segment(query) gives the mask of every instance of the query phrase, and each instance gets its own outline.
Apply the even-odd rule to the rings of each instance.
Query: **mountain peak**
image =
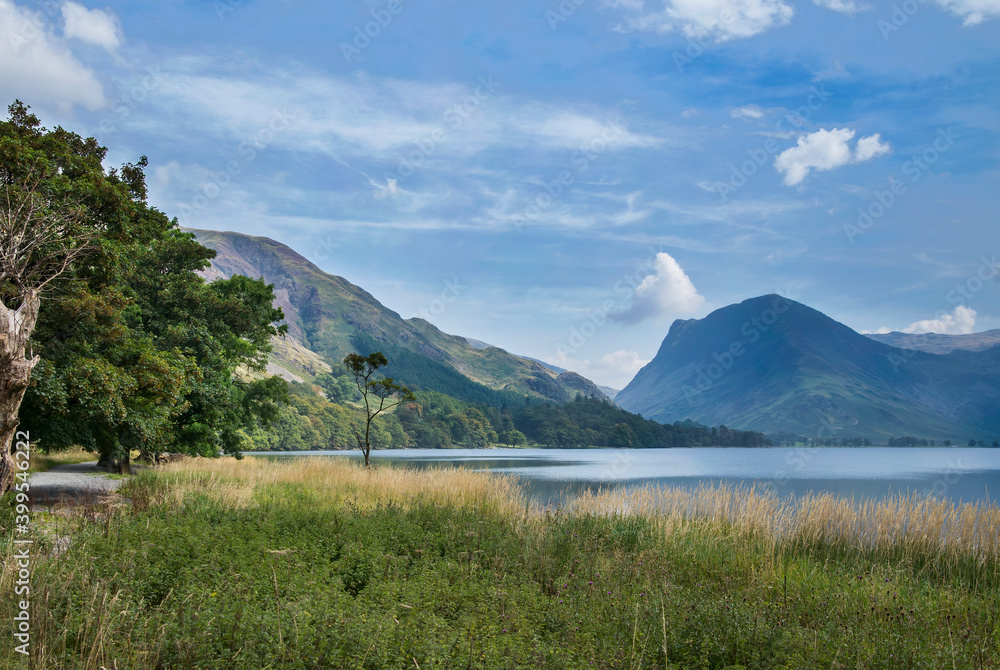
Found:
[[[983,406],[983,397],[975,395],[971,374],[988,396],[1000,395],[1000,386],[984,372],[992,366],[985,358],[978,373],[963,356],[944,362],[943,357],[899,349],[865,337],[819,311],[777,294],[766,294],[718,309],[701,319],[675,320],[654,359],[615,398],[623,408],[666,423],[689,418],[709,425],[724,424],[741,429],[794,432],[809,437],[889,437],[918,434],[923,437],[959,438],[968,425],[983,430],[1000,422],[996,414],[969,408]]]

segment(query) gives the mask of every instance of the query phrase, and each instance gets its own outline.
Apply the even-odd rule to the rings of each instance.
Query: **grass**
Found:
[[[417,471],[383,466],[372,472],[340,460],[301,459],[288,463],[224,459],[184,461],[141,473],[127,485],[133,506],[94,505],[59,519],[75,539],[57,556],[40,532],[32,581],[32,667],[59,668],[742,668],[1000,668],[998,508],[905,498],[855,505],[829,495],[784,502],[751,489],[716,487],[693,491],[645,489],[624,498],[615,491],[583,496],[565,511],[536,508],[512,479],[451,469]],[[13,619],[13,564],[9,548],[0,579],[0,617]],[[8,655],[0,667],[29,667]]]

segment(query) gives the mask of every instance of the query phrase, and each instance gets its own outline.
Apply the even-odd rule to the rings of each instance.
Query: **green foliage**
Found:
[[[875,560],[858,553],[830,556],[817,547],[793,549],[776,556],[768,543],[714,524],[690,522],[667,534],[648,521],[626,516],[601,517],[553,512],[527,523],[469,508],[389,505],[363,511],[287,485],[274,485],[247,506],[235,507],[194,494],[175,504],[81,523],[67,550],[56,559],[36,564],[32,584],[42,609],[32,626],[33,649],[51,654],[36,667],[84,667],[88,657],[109,668],[117,658],[119,667],[282,668],[585,668],[985,668],[1000,665],[996,636],[1000,621],[1000,602],[992,584],[966,585],[928,578],[907,564]],[[170,488],[164,477],[143,473],[132,493]],[[0,601],[0,616],[12,620],[16,598]]]
[[[390,362],[385,369],[385,373],[414,390],[436,391],[475,405],[484,405],[514,411],[530,402],[523,394],[509,391],[497,390],[475,382],[448,366],[400,347],[385,342],[381,342],[363,333],[358,333],[351,339],[358,352],[383,352]]]
[[[574,402],[558,405],[545,403],[525,407],[513,415],[514,424],[531,442],[554,447],[586,447],[591,446],[625,448],[645,448],[707,446],[766,446],[770,443],[762,433],[734,430],[724,427],[710,428],[691,422],[678,422],[672,425],[664,425],[625,411],[608,401],[580,396]]]
[[[43,193],[72,202],[78,219],[89,234],[87,252],[78,256],[43,302],[31,348],[41,356],[20,411],[20,422],[46,450],[61,450],[76,444],[100,453],[106,462],[127,462],[131,450],[151,453],[169,450],[208,456],[241,451],[247,428],[278,417],[278,406],[287,399],[287,386],[281,378],[251,381],[234,377],[237,367],[260,371],[266,363],[270,338],[287,330],[273,325],[284,317],[273,305],[273,286],[241,276],[208,284],[197,274],[216,255],[146,202],[145,158],[106,173],[101,163],[107,151],[92,138],[84,139],[60,128],[47,132],[25,108],[14,103],[9,122],[0,122],[0,173],[6,180],[28,170],[40,178]]]
[[[379,351],[365,356],[354,353],[348,354],[343,360],[343,364],[349,372],[362,399],[364,410],[364,420],[363,429],[359,428],[354,431],[357,443],[363,454],[365,465],[370,466],[370,454],[372,447],[372,430],[375,426],[374,421],[379,415],[395,407],[401,403],[415,399],[413,394],[407,387],[396,384],[392,377],[376,377],[375,372],[389,364],[386,356]]]
[[[355,430],[363,430],[364,415],[361,409],[355,406],[330,403],[308,384],[292,382],[289,386],[289,405],[280,408],[276,420],[268,425],[257,425],[247,431],[247,451],[343,450],[356,448]],[[398,413],[385,415],[373,427],[372,435],[373,445],[381,450],[409,447],[408,436],[404,432],[397,417]]]

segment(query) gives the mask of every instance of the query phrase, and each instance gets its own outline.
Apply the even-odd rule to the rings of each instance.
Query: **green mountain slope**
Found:
[[[411,386],[455,395],[472,401],[472,397],[502,398],[485,392],[489,389],[563,402],[573,399],[578,392],[591,397],[604,397],[600,390],[590,381],[573,372],[558,373],[538,363],[477,342],[444,333],[425,320],[417,318],[405,320],[367,292],[339,276],[328,274],[288,247],[270,239],[229,232],[193,230],[200,242],[218,253],[206,275],[209,279],[242,274],[255,278],[261,277],[275,286],[276,304],[284,310],[293,344],[277,346],[273,363],[299,376],[309,376],[319,371],[318,364],[302,351],[311,351],[328,364],[335,364],[348,353],[366,348],[396,351],[396,363],[386,373]],[[409,352],[404,365],[398,352]]]
[[[981,352],[957,351],[944,356],[899,349],[874,341],[804,305],[771,294],[722,308],[699,320],[678,320],[672,325],[657,354],[615,398],[623,408],[665,423],[689,418],[710,425],[724,423],[730,427],[768,432],[786,431],[812,438],[866,437],[878,440],[906,435],[938,439],[994,438],[1000,430],[1000,347]]]

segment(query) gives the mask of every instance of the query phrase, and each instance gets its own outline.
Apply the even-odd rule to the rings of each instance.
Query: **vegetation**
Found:
[[[710,428],[690,421],[685,421],[667,425],[644,419],[639,415],[624,411],[608,401],[578,396],[574,402],[561,405],[547,404],[527,406],[514,415],[514,426],[530,440],[548,446],[571,447],[600,446],[604,447],[637,448],[712,446],[756,447],[769,445],[770,441],[760,432],[732,430],[724,426]]]
[[[378,341],[371,337],[362,333],[358,333],[351,339],[358,352],[383,352],[391,362],[386,368],[385,372],[414,390],[436,391],[474,405],[484,405],[513,411],[530,402],[523,393],[494,389],[471,380],[453,368],[398,346]]]
[[[516,413],[486,405],[472,405],[436,391],[417,391],[411,401],[404,403],[372,425],[372,444],[383,449],[414,447],[424,448],[483,447],[498,445],[516,446],[649,448],[679,446],[766,446],[771,442],[760,433],[732,430],[725,427],[710,428],[688,421],[665,426],[624,411],[607,401],[580,396],[568,404],[530,403]],[[290,406],[280,410],[271,428],[256,428],[248,433],[248,450],[269,451],[352,449],[356,447],[355,431],[364,429],[364,412],[354,404],[334,404],[323,398],[310,385],[291,383]],[[336,369],[321,379],[327,398],[331,395],[329,389],[339,390],[343,378]]]
[[[33,667],[60,668],[556,668],[991,668],[999,664],[1000,508],[909,498],[857,505],[827,495],[784,501],[746,489],[722,488],[632,492],[627,507],[618,493],[583,496],[569,510],[538,510],[510,479],[460,470],[367,470],[343,461],[303,459],[288,463],[194,459],[144,472],[128,483],[133,506],[86,507],[79,516],[39,518],[31,606]],[[0,616],[10,621],[15,611],[13,549],[8,545],[0,581]],[[0,523],[7,539],[12,516],[9,496]],[[52,552],[58,536],[73,536],[65,552]],[[8,653],[2,667],[29,667]]]
[[[31,450],[29,458],[29,472],[43,472],[51,469],[59,465],[65,465],[95,461],[93,454],[81,448],[77,448],[59,452],[45,453],[35,450]]]
[[[363,453],[365,467],[370,468],[371,441],[373,422],[379,415],[395,407],[401,403],[416,399],[408,388],[395,383],[392,377],[376,377],[375,373],[389,363],[386,358],[380,351],[367,356],[351,353],[344,358],[343,363],[352,376],[358,392],[361,396],[364,407],[364,420],[363,441],[361,430],[356,430],[354,434],[359,448]]]
[[[233,373],[238,369],[263,370],[273,336],[285,333],[281,310],[273,308],[273,287],[241,276],[208,284],[198,274],[215,254],[146,203],[145,158],[116,170],[104,170],[105,147],[63,129],[45,130],[23,104],[10,105],[10,121],[0,122],[0,176],[4,205],[0,221],[0,256],[7,259],[0,271],[0,295],[13,306],[20,300],[20,335],[9,342],[14,370],[0,361],[0,406],[4,429],[19,427],[30,432],[32,441],[51,452],[79,446],[99,454],[102,464],[127,472],[133,449],[148,457],[165,450],[209,456],[238,453],[245,443],[246,430],[276,417],[279,403],[287,399],[287,386],[282,379],[243,379]],[[28,334],[34,358],[23,358]],[[10,448],[0,439],[4,463]],[[42,287],[49,292],[44,302],[38,301]],[[0,487],[7,485],[0,467]],[[57,275],[61,282],[46,282]]]

